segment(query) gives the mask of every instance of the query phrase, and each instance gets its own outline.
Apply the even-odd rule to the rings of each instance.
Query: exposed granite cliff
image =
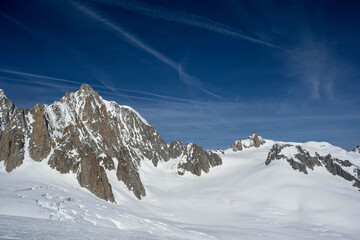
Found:
[[[26,124],[25,117],[25,112],[26,111],[22,110],[15,113],[11,119],[5,127],[2,133],[0,141],[0,162],[1,160],[5,161],[6,171],[10,172],[11,171],[22,164],[24,159],[25,145]]]

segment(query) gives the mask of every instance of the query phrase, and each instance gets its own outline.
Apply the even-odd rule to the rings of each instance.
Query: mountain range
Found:
[[[249,183],[249,176],[233,177],[238,172],[247,171],[254,174],[253,185],[258,186],[257,182],[262,181],[264,185],[276,178],[276,172],[281,176],[285,170],[290,178],[313,182],[319,177],[324,181],[335,181],[338,189],[346,189],[353,198],[360,198],[360,145],[349,152],[325,142],[294,143],[269,140],[259,136],[254,132],[249,138],[236,140],[228,149],[206,150],[194,143],[183,144],[180,140],[167,144],[155,129],[140,114],[130,107],[105,100],[87,84],[83,84],[78,91],[66,94],[60,100],[48,105],[36,105],[29,109],[22,109],[17,106],[0,89],[0,162],[3,171],[1,177],[6,178],[31,167],[34,171],[56,171],[57,180],[72,178],[80,188],[85,189],[98,198],[120,206],[124,200],[124,190],[121,195],[117,189],[124,185],[135,198],[131,201],[150,201],[157,192],[154,186],[167,185],[164,181],[154,182],[148,172],[158,171],[171,175],[166,175],[171,187],[167,189],[169,195],[180,189],[193,187],[189,179],[196,183],[202,179],[203,185],[194,187],[198,192],[210,191],[206,198],[227,199],[229,205],[240,204],[236,199],[228,199],[227,195],[238,194],[237,191],[249,191],[248,187],[236,188],[242,181]],[[236,182],[226,182],[223,186],[216,186],[216,193],[212,194],[208,187],[216,185],[216,181],[211,180],[211,176],[219,176],[219,184],[225,179],[236,179]],[[61,214],[59,204],[57,213],[49,216],[60,216],[60,219],[77,219],[74,214]],[[281,172],[274,171],[274,179],[268,179],[263,174],[281,165]],[[42,207],[47,204],[37,198],[36,203]],[[41,196],[48,200],[53,198],[43,192]],[[281,181],[292,183],[296,186],[292,179],[285,178]],[[0,207],[0,214],[8,215]],[[185,181],[183,185],[173,181]],[[194,239],[205,237],[200,235]],[[2,185],[6,185],[3,180]]]

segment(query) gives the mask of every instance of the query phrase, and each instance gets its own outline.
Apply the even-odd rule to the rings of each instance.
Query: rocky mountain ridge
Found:
[[[360,162],[360,154],[358,157],[358,161],[356,163],[347,159],[341,159],[334,157],[330,154],[323,155],[315,151],[315,154],[310,154],[309,150],[299,145],[290,144],[284,143],[285,144],[277,143],[273,145],[268,154],[265,164],[268,165],[276,160],[283,160],[287,161],[292,168],[301,172],[307,174],[316,167],[323,167],[333,175],[341,177],[348,181],[352,182],[354,187],[356,187],[360,190],[360,167],[358,163]]]
[[[48,165],[61,173],[75,172],[80,185],[88,189],[97,196],[106,200],[115,201],[107,175],[107,171],[116,171],[117,180],[122,181],[139,199],[147,194],[141,180],[138,170],[142,160],[149,159],[156,168],[159,161],[168,161],[172,158],[181,157],[185,160],[178,164],[179,175],[187,171],[200,176],[202,171],[207,173],[210,168],[222,164],[221,158],[214,153],[204,151],[201,147],[195,144],[184,146],[176,145],[177,149],[171,147],[174,143],[169,146],[160,136],[153,127],[134,110],[127,106],[121,106],[114,102],[110,102],[103,99],[89,85],[83,84],[76,93],[66,93],[64,97],[49,105],[36,105],[29,109],[19,109],[1,92],[0,123],[1,121],[0,161],[4,161],[6,171],[10,172],[23,163],[26,154],[35,161],[47,161]]]
[[[256,132],[252,132],[254,133],[252,135],[248,137],[248,139],[237,140],[229,147],[235,152],[241,151],[244,149],[253,147],[257,148],[266,143],[266,142],[262,137],[258,136]]]
[[[24,160],[39,161],[44,161],[52,168],[64,174],[72,172],[77,175],[77,180],[82,187],[86,188],[98,197],[111,202],[115,202],[112,186],[107,175],[114,171],[117,180],[123,182],[132,193],[139,199],[147,195],[138,169],[143,161],[150,161],[155,168],[159,162],[170,162],[174,168],[174,172],[179,175],[183,175],[187,172],[199,176],[208,173],[212,168],[224,164],[221,156],[225,154],[256,150],[258,148],[268,148],[268,155],[264,162],[266,167],[276,160],[285,161],[295,170],[308,174],[317,167],[323,167],[333,175],[340,177],[352,182],[354,186],[360,189],[360,147],[358,146],[351,152],[335,156],[330,155],[325,150],[320,152],[313,151],[305,145],[289,143],[281,143],[263,139],[255,132],[246,139],[237,140],[230,146],[228,150],[206,151],[200,146],[194,143],[184,144],[180,141],[173,142],[168,145],[161,137],[156,130],[131,107],[119,105],[115,102],[106,101],[88,85],[83,84],[77,92],[65,94],[63,98],[49,105],[36,105],[29,109],[19,109],[0,89],[0,162],[4,162],[6,171],[10,172],[22,165]],[[317,149],[323,149],[326,144],[321,144]]]

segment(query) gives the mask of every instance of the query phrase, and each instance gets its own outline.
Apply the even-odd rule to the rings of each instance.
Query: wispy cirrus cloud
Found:
[[[212,107],[197,104],[169,102],[165,103],[145,103],[133,105],[160,133],[163,138],[168,142],[180,140],[185,143],[190,142],[195,142],[207,148],[214,149],[219,148],[228,148],[235,140],[246,137],[254,131],[266,138],[275,140],[292,141],[297,141],[301,142],[313,140],[320,141],[327,141],[328,137],[336,132],[337,136],[333,143],[337,143],[336,141],[342,140],[351,135],[351,131],[356,131],[351,124],[342,125],[341,122],[345,121],[351,123],[355,123],[360,120],[360,114],[356,112],[340,114],[323,113],[315,115],[313,114],[309,105],[304,107],[294,103],[284,106],[283,101],[273,101],[261,100],[254,102],[212,102]],[[337,130],[334,132],[329,132],[330,127]],[[286,111],[281,111],[282,108],[286,108]],[[329,109],[335,108],[329,105]]]
[[[242,101],[238,102],[219,100],[207,102],[176,98],[153,93],[127,89],[115,88],[111,91],[108,86],[93,84],[94,90],[100,90],[100,94],[107,99],[112,99],[127,105],[131,99],[131,106],[140,112],[161,134],[168,142],[180,139],[184,142],[195,142],[211,149],[218,148],[227,148],[234,140],[245,137],[255,131],[267,138],[288,141],[302,141],[315,140],[322,141],[326,139],[329,134],[328,128],[337,129],[336,141],[346,140],[353,129],[353,124],[340,124],[344,121],[351,123],[360,121],[360,115],[355,111],[342,114],[321,114],[314,115],[308,105],[302,106],[292,103],[287,104],[282,101]],[[80,82],[62,78],[5,69],[1,69],[0,80],[20,84],[27,87],[30,83],[32,88],[41,87],[56,88],[61,92],[79,86]],[[48,103],[57,99],[47,98]],[[327,107],[333,110],[333,105]]]
[[[218,98],[222,97],[210,91],[205,89],[204,84],[197,78],[188,73],[183,70],[181,65],[164,54],[152,47],[146,43],[138,37],[132,34],[119,25],[105,18],[98,13],[91,9],[75,1],[71,1],[72,4],[81,11],[93,19],[103,24],[110,29],[117,35],[124,40],[133,46],[155,57],[155,58],[169,66],[178,72],[180,80],[190,88],[196,87],[197,88],[205,93]]]
[[[209,106],[209,103],[188,99],[169,96],[147,91],[143,91],[132,89],[119,88],[115,87],[109,86],[106,81],[102,79],[97,77],[96,80],[101,84],[91,84],[92,87],[99,90],[103,93],[110,95],[116,96],[120,96],[137,99],[150,101],[163,102],[180,102],[184,103],[205,105]],[[57,77],[49,76],[9,69],[0,68],[0,73],[4,73],[12,77],[4,76],[0,76],[0,80],[8,81],[13,82],[19,82],[23,83],[28,84],[34,83],[39,85],[58,88],[62,86],[67,86],[66,83],[70,86],[74,86],[78,87],[85,82],[66,79]],[[63,89],[64,87],[60,88]]]
[[[324,96],[332,98],[334,94],[333,91],[334,84],[342,78],[346,78],[349,72],[349,65],[336,56],[329,45],[324,42],[315,41],[311,36],[306,36],[305,39],[296,50],[296,54],[289,57],[287,61],[287,65],[289,69],[289,75],[298,79],[305,87],[305,94],[314,100],[321,100]]]
[[[201,16],[196,15],[177,10],[160,7],[155,6],[144,3],[138,1],[106,0],[91,0],[93,1],[108,5],[120,7],[124,9],[145,15],[151,17],[155,18],[183,24],[199,28],[223,35],[252,42],[258,44],[277,49],[290,53],[291,51],[282,47],[276,45],[269,42],[258,39],[247,34],[237,29]]]
[[[25,25],[14,18],[0,11],[0,16],[15,24],[16,25],[30,34],[36,36],[36,35],[29,27],[25,26]]]
[[[36,85],[45,87],[49,87],[58,89],[62,90],[68,86],[61,83],[48,82],[34,80],[30,81],[25,79],[17,78],[10,77],[0,76],[0,81],[6,81],[11,82],[13,86],[18,85],[20,82],[20,85],[24,85],[24,84],[28,85],[31,84],[31,89],[34,89]]]
[[[15,75],[28,77],[35,78],[45,79],[54,81],[58,82],[76,84],[82,84],[81,82],[65,79],[53,77],[36,74],[24,72],[8,69],[0,69],[0,72],[11,74]]]

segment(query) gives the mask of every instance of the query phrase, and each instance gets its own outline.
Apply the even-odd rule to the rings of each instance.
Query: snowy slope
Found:
[[[275,142],[266,139],[266,143],[258,148],[253,147],[237,152],[226,150],[224,154],[220,154],[223,160],[223,165],[217,167],[208,173],[199,177],[186,172],[184,176],[179,176],[173,167],[179,160],[174,158],[167,162],[160,162],[156,168],[150,161],[141,161],[140,175],[147,193],[145,198],[138,200],[127,188],[124,183],[118,181],[114,171],[107,171],[108,176],[117,204],[104,201],[96,197],[86,189],[80,187],[75,174],[61,174],[57,171],[48,167],[46,161],[36,162],[26,156],[23,164],[14,171],[7,173],[3,165],[0,168],[0,239],[11,239],[16,238],[25,239],[95,239],[107,237],[111,239],[358,239],[360,232],[358,225],[360,218],[360,192],[349,182],[340,177],[331,175],[324,167],[316,167],[307,174],[292,169],[286,161],[274,161],[266,167],[265,163],[269,150]],[[346,151],[326,143],[309,142],[300,145],[311,153],[324,153],[359,164],[360,154]]]

